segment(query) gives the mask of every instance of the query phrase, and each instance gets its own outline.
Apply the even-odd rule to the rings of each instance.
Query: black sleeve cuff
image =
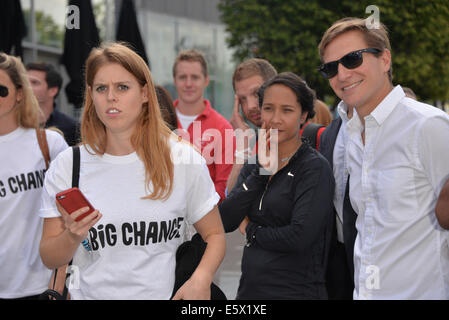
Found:
[[[258,229],[262,228],[262,226],[250,221],[247,226],[246,229],[246,238],[247,242],[246,246],[248,247],[255,243],[256,241],[256,233]]]

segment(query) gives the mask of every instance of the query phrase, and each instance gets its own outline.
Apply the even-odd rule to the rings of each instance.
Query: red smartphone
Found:
[[[88,211],[74,220],[79,221],[85,217],[90,214],[95,210],[86,198],[78,188],[74,187],[56,194],[56,200],[67,212],[67,213],[71,214],[75,211],[84,207],[89,207]]]

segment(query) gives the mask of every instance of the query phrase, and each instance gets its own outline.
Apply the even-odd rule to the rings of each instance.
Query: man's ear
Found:
[[[384,49],[384,50],[381,57],[380,57],[382,60],[384,68],[384,72],[388,72],[390,70],[392,61],[391,60],[391,53],[388,49]]]
[[[309,112],[306,111],[302,112],[302,113],[300,117],[300,124],[303,125],[306,121],[308,114],[308,113]]]
[[[49,88],[48,91],[48,95],[53,98],[57,95],[59,90],[58,87],[51,87],[53,88]]]

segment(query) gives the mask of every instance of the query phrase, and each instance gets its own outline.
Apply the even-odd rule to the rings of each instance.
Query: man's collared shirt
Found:
[[[397,86],[384,99],[373,112],[364,118],[365,127],[358,116],[354,116],[348,123],[346,128],[349,135],[347,150],[347,164],[350,177],[350,193],[351,203],[358,215],[356,226],[358,232],[354,247],[355,283],[354,299],[449,299],[449,263],[448,232],[439,226],[435,212],[436,200],[444,183],[449,177],[449,117],[440,110],[406,97],[401,87]],[[365,145],[360,137],[365,128]]]
[[[210,175],[214,183],[216,191],[220,196],[222,201],[225,197],[226,182],[233,166],[235,146],[235,140],[232,127],[228,121],[220,114],[212,108],[209,100],[203,99],[205,107],[203,111],[195,119],[188,128],[183,128],[178,118],[178,131],[181,135],[188,134],[188,141],[193,144],[206,160]],[[175,100],[174,103],[175,109],[180,100]]]

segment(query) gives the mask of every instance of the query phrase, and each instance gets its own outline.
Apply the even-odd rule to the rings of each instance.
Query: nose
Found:
[[[111,86],[108,91],[108,94],[107,95],[108,101],[115,101],[116,99],[116,93],[113,87]]]
[[[192,85],[192,81],[191,77],[187,77],[186,80],[186,86],[190,87]]]
[[[337,77],[339,81],[343,81],[347,79],[351,76],[351,72],[353,72],[349,69],[348,69],[345,67],[340,63],[338,65],[338,70]]]
[[[248,110],[254,111],[255,110],[259,110],[259,104],[258,97],[248,97]]]
[[[273,111],[272,116],[270,120],[271,126],[273,128],[277,128],[277,125],[280,124],[281,120],[281,111],[277,108],[275,108],[274,113]]]

